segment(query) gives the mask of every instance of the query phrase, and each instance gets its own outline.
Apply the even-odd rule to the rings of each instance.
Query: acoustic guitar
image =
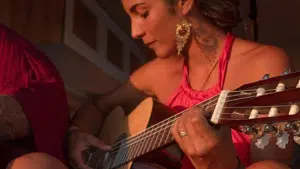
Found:
[[[277,144],[280,148],[284,149],[289,140],[289,135],[293,135],[295,141],[299,143],[300,133],[300,115],[299,111],[300,101],[300,72],[297,72],[267,79],[244,85],[234,91],[224,90],[219,94],[195,106],[201,107],[213,114],[208,120],[215,125],[225,125],[244,133],[251,135],[257,139],[256,146],[262,148],[268,144],[268,140],[272,137],[277,137]],[[94,169],[130,169],[134,160],[138,159],[157,150],[160,150],[175,142],[170,132],[173,124],[185,111],[176,114],[174,111],[152,98],[148,98],[143,101],[127,116],[123,114],[121,108],[117,108],[107,117],[100,135],[106,144],[112,145],[112,150],[108,152],[102,152],[99,150],[90,153],[86,160],[88,165]]]

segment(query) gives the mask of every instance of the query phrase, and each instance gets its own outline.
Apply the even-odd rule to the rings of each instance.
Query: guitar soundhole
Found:
[[[104,151],[97,148],[98,147],[91,146],[85,151],[82,152],[82,155],[86,164],[91,168],[94,169],[112,169],[111,167],[117,155],[118,149],[120,149],[115,147],[119,147],[116,145],[111,152]],[[122,140],[127,138],[127,134],[123,134],[119,136],[114,145],[121,141]]]

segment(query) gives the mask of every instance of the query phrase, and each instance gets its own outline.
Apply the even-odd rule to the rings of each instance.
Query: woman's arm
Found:
[[[121,85],[117,88],[101,96],[97,96],[90,100],[79,109],[74,115],[72,123],[72,126],[78,126],[82,130],[86,132],[94,135],[98,133],[106,116],[115,108],[120,105],[128,115],[142,100],[149,96],[154,96],[152,89],[152,83],[151,79],[152,73],[151,69],[155,63],[149,62],[140,68],[131,75],[129,80],[125,83]]]
[[[112,110],[118,106],[122,106],[122,107],[126,113],[130,113],[141,101],[147,97],[147,95],[132,84],[131,81],[128,81],[112,92],[108,93],[104,96],[100,96],[96,99],[90,100],[79,109],[75,112],[72,123],[72,126],[77,126],[83,131],[90,134],[96,135],[99,131],[105,118]]]

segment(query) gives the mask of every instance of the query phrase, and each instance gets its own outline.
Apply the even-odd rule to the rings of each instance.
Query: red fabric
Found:
[[[219,80],[217,84],[211,88],[207,90],[203,91],[196,91],[191,88],[188,79],[188,68],[186,64],[184,66],[184,73],[182,81],[180,86],[176,92],[172,96],[167,104],[169,107],[173,108],[176,112],[180,112],[188,108],[204,101],[220,93],[223,88],[224,83],[227,69],[227,64],[229,60],[231,48],[234,40],[234,37],[230,34],[228,34],[226,40],[224,48],[219,60]],[[238,155],[241,160],[241,162],[247,166],[250,164],[250,157],[249,159],[250,151],[250,138],[246,135],[242,133],[232,130],[232,138],[236,151]],[[195,169],[187,156],[184,156],[182,163],[182,169]]]
[[[32,132],[32,138],[28,138],[21,140],[1,143],[0,150],[6,149],[6,151],[0,151],[1,156],[5,156],[9,160],[25,153],[35,151],[47,153],[65,162],[65,157],[63,145],[65,136],[67,130],[69,119],[69,113],[65,90],[63,82],[57,70],[45,54],[36,49],[33,45],[13,31],[2,25],[0,25],[0,94],[5,94],[15,97],[21,105],[30,125]]]

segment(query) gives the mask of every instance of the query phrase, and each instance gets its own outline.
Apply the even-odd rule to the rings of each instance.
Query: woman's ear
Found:
[[[193,4],[194,4],[194,0],[178,0],[178,4],[177,4],[179,8],[181,11],[182,15],[184,15],[184,16],[188,14],[192,8]]]

